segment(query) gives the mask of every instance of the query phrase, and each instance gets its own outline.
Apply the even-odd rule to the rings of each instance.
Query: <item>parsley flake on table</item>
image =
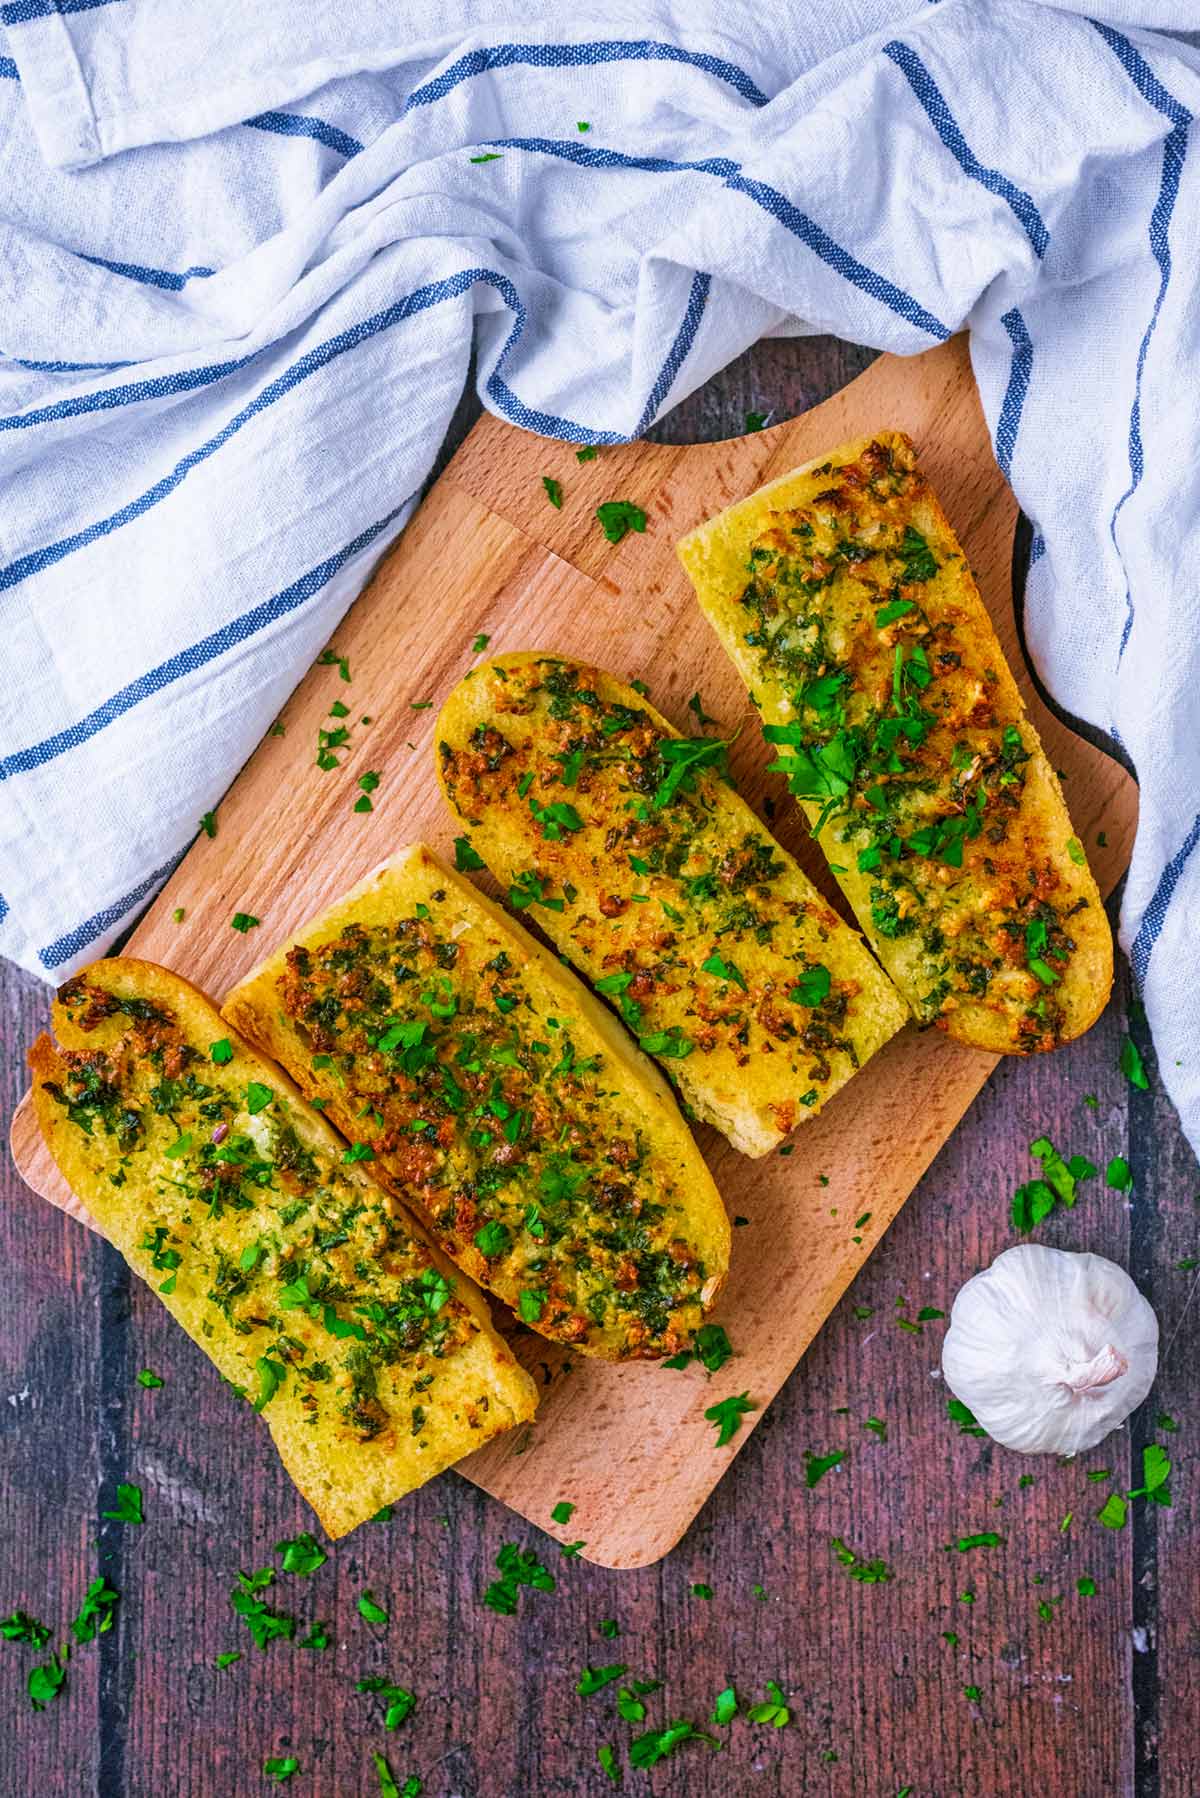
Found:
[[[1171,1506],[1171,1496],[1166,1483],[1171,1472],[1171,1462],[1166,1452],[1160,1445],[1151,1443],[1142,1450],[1143,1486],[1128,1493],[1129,1498],[1147,1497],[1166,1508]]]
[[[183,923],[185,916],[185,909],[182,907],[176,907],[172,914],[173,920],[176,924]]]
[[[317,666],[337,666],[342,680],[349,683],[351,679],[348,657],[340,656],[335,649],[331,648],[322,652],[318,659]]]
[[[744,421],[744,430],[746,434],[753,434],[764,429],[770,415],[752,410],[745,412]]]
[[[1093,1596],[1097,1590],[1094,1578],[1085,1575],[1078,1578],[1076,1585],[1077,1592],[1082,1596]]]
[[[138,1384],[146,1389],[153,1389],[160,1388],[164,1385],[164,1381],[150,1369],[141,1369],[136,1377]]]
[[[629,1752],[631,1766],[641,1769],[648,1768],[674,1752],[685,1742],[691,1740],[704,1742],[712,1746],[720,1746],[716,1739],[697,1729],[689,1720],[676,1719],[661,1730],[648,1732],[631,1741]]]
[[[369,1622],[379,1625],[386,1625],[389,1621],[388,1612],[375,1601],[370,1591],[366,1590],[359,1597],[357,1601],[357,1608],[360,1615]]]
[[[358,1692],[378,1695],[386,1705],[384,1724],[387,1731],[394,1731],[411,1715],[417,1704],[417,1697],[411,1690],[391,1683],[381,1677],[370,1676],[357,1680],[355,1688]]]
[[[199,830],[210,839],[216,838],[217,830],[217,819],[215,811],[207,811],[202,817],[199,823]]]
[[[66,1680],[65,1650],[62,1659],[56,1652],[48,1663],[36,1666],[30,1670],[27,1681],[27,1691],[34,1711],[42,1711],[61,1692]]]
[[[954,1549],[961,1554],[977,1548],[988,1548],[1001,1545],[1004,1539],[999,1533],[988,1531],[972,1535],[959,1537],[956,1542],[946,1545],[948,1549]]]
[[[691,1595],[704,1600],[711,1600],[713,1597],[713,1590],[711,1586],[702,1582],[692,1583],[691,1590]]]
[[[454,865],[456,871],[463,872],[476,871],[485,868],[485,862],[473,847],[467,836],[459,836],[454,839],[454,850],[455,854]]]
[[[566,1500],[555,1503],[551,1515],[553,1521],[562,1524],[568,1523],[576,1508],[574,1504]]]
[[[884,1420],[874,1417],[870,1417],[864,1421],[863,1427],[874,1434],[882,1442],[887,1442],[887,1425]]]
[[[224,1652],[217,1655],[214,1660],[214,1667],[218,1670],[224,1670],[238,1661],[243,1657],[241,1651],[234,1650]]]
[[[501,1615],[512,1615],[516,1613],[518,1588],[525,1586],[548,1592],[556,1591],[556,1579],[538,1560],[532,1551],[523,1552],[513,1543],[505,1543],[500,1547],[495,1564],[502,1577],[490,1585],[482,1597],[484,1605]]]
[[[748,1708],[746,1715],[750,1721],[769,1724],[776,1728],[782,1728],[790,1722],[790,1712],[785,1703],[781,1689],[773,1680],[765,1681],[768,1700]]]
[[[701,728],[709,724],[715,724],[717,720],[705,712],[699,691],[695,691],[688,700],[688,708],[696,717]]]
[[[627,1665],[616,1663],[599,1668],[585,1667],[576,1685],[576,1693],[581,1696],[589,1696],[621,1677],[628,1671]]]
[[[555,508],[561,510],[563,503],[563,491],[560,481],[548,476],[541,476],[542,484],[548,500]]]
[[[833,1537],[831,1543],[836,1559],[847,1571],[851,1579],[863,1584],[887,1583],[895,1576],[881,1558],[863,1560],[839,1537]]]
[[[589,121],[577,121],[577,130],[581,133],[587,133],[592,129]]]
[[[986,1436],[987,1432],[978,1423],[973,1414],[966,1405],[956,1398],[949,1398],[946,1406],[948,1418],[958,1424],[960,1433],[981,1437]]]
[[[286,1757],[269,1757],[264,1760],[264,1774],[279,1783],[283,1783],[290,1779],[299,1769],[299,1762],[294,1756]]]
[[[410,1775],[402,1788],[398,1786],[386,1758],[376,1751],[372,1756],[379,1783],[380,1798],[421,1798],[423,1787],[422,1782],[417,1775]]]
[[[260,920],[254,915],[239,911],[232,916],[231,927],[235,930],[243,934],[260,925]]]
[[[1116,1156],[1109,1160],[1106,1170],[1106,1184],[1110,1189],[1120,1192],[1129,1192],[1132,1188],[1133,1182],[1129,1163],[1124,1157]]]
[[[1044,1135],[1030,1143],[1030,1154],[1042,1164],[1043,1175],[1017,1188],[1012,1201],[1011,1220],[1015,1228],[1026,1234],[1047,1217],[1059,1203],[1070,1209],[1076,1202],[1078,1182],[1096,1176],[1097,1168],[1085,1157],[1076,1154],[1065,1160],[1048,1139]]]
[[[805,1452],[805,1484],[810,1489],[815,1487],[827,1472],[838,1466],[844,1458],[845,1451],[838,1450],[824,1456],[819,1456],[810,1451]]]
[[[19,1608],[0,1621],[0,1635],[3,1639],[41,1648],[49,1641],[51,1633],[50,1629]]]
[[[724,1726],[729,1724],[738,1713],[738,1701],[735,1689],[732,1685],[723,1689],[717,1696],[711,1721],[716,1724]]]
[[[1104,1505],[1097,1514],[1097,1519],[1106,1529],[1117,1530],[1123,1528],[1126,1522],[1128,1507],[1125,1498],[1115,1492],[1107,1497]]]
[[[102,1517],[123,1523],[140,1525],[144,1523],[144,1517],[142,1511],[142,1492],[138,1486],[123,1482],[118,1484],[116,1508],[101,1513]]]
[[[274,1545],[274,1552],[282,1555],[282,1567],[285,1572],[302,1576],[310,1576],[328,1561],[328,1556],[314,1538],[310,1532],[302,1532],[293,1538],[281,1540]]]
[[[598,1627],[599,1633],[608,1640],[614,1638],[620,1634],[618,1622],[614,1619],[602,1619]]]
[[[614,1748],[609,1744],[602,1744],[597,1751],[597,1757],[601,1768],[614,1784],[621,1784],[621,1773],[617,1762]]]
[[[329,1648],[332,1639],[325,1624],[317,1621],[305,1637],[298,1639],[297,1647],[315,1650],[323,1650]]]
[[[1132,1086],[1143,1091],[1149,1090],[1149,1082],[1142,1057],[1138,1048],[1131,1037],[1127,1035],[1124,1039],[1120,1050],[1119,1063],[1120,1070]]]
[[[565,1558],[578,1558],[583,1548],[586,1544],[584,1540],[559,1544],[560,1552]]]
[[[580,463],[585,463],[597,458],[598,452],[595,446],[585,446],[576,450],[576,460]]]
[[[760,1407],[751,1401],[747,1392],[737,1395],[732,1395],[707,1408],[704,1413],[705,1419],[713,1424],[717,1432],[716,1447],[726,1446],[742,1425],[742,1419],[745,1414],[755,1411]]]
[[[607,540],[612,544],[619,544],[631,530],[637,533],[645,533],[647,519],[645,511],[633,503],[625,500],[615,500],[601,503],[596,509],[595,515]]]
[[[274,1582],[274,1569],[266,1568],[252,1574],[238,1573],[238,1585],[230,1593],[230,1602],[235,1613],[242,1618],[259,1650],[265,1650],[271,1641],[278,1639],[292,1639],[296,1628],[295,1618],[272,1610],[258,1594]]]
[[[76,1643],[81,1644],[95,1640],[99,1635],[107,1633],[113,1627],[115,1607],[119,1601],[119,1593],[107,1584],[103,1576],[98,1576],[89,1586],[79,1610],[69,1626]]]

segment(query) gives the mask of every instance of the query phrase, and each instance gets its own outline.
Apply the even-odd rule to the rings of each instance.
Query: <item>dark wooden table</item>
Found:
[[[31,1196],[6,1160],[0,1180],[0,1614],[20,1606],[62,1634],[97,1572],[121,1593],[115,1628],[72,1654],[65,1691],[36,1715],[24,1691],[35,1651],[0,1640],[0,1793],[5,1798],[232,1798],[277,1789],[262,1771],[265,1756],[298,1758],[289,1792],[347,1798],[379,1792],[371,1754],[385,1750],[399,1786],[418,1773],[426,1798],[556,1798],[611,1790],[596,1750],[679,1718],[703,1725],[729,1682],[752,1704],[776,1680],[792,1712],[786,1728],[737,1719],[716,1751],[690,1741],[649,1773],[625,1771],[625,1789],[700,1798],[892,1798],[911,1787],[912,1798],[1195,1798],[1200,1789],[1199,1498],[1190,1472],[1200,1308],[1188,1304],[1197,1276],[1179,1265],[1200,1253],[1199,1173],[1146,1050],[1151,1090],[1133,1092],[1117,1068],[1129,988],[1122,968],[1113,1004],[1087,1038],[1052,1058],[1002,1066],[679,1548],[656,1568],[619,1575],[557,1556],[556,1546],[451,1473],[409,1498],[388,1525],[364,1526],[310,1580],[281,1575],[271,1596],[282,1610],[329,1623],[332,1645],[322,1653],[279,1641],[260,1654],[228,1604],[236,1572],[269,1565],[274,1543],[312,1523],[261,1432],[112,1250]],[[1097,1181],[1039,1234],[1051,1244],[1098,1251],[1128,1266],[1159,1312],[1165,1352],[1158,1385],[1132,1426],[1070,1466],[1009,1455],[949,1424],[938,1369],[942,1322],[901,1330],[896,1301],[948,1311],[959,1284],[1012,1242],[1010,1193],[1034,1171],[1027,1146],[1039,1133],[1101,1165],[1121,1153],[1134,1171],[1132,1204]],[[748,409],[788,416],[822,399],[869,362],[869,354],[821,340],[763,343],[670,417],[660,433],[679,442],[736,434]],[[46,1018],[47,993],[35,980],[1,969],[4,1123],[25,1085],[24,1050]],[[1111,1533],[1094,1520],[1105,1491],[1086,1471],[1111,1467],[1118,1488],[1137,1487],[1144,1443],[1165,1441],[1177,1466],[1170,1510],[1135,1502],[1127,1528]],[[498,1617],[479,1602],[504,1541],[536,1550],[558,1578],[556,1593],[523,1592],[517,1617]],[[587,1698],[574,1690],[582,1667],[616,1662],[661,1683],[639,1728],[616,1717],[614,1684]],[[418,1708],[395,1733],[384,1733],[382,1702],[353,1688],[372,1673],[414,1690]],[[890,1584],[854,1584],[830,1552],[835,1535],[894,1570]],[[142,1487],[147,1521],[139,1528],[101,1519],[122,1479]],[[803,1452],[849,1449],[843,1465],[807,1491]],[[359,1617],[356,1598],[367,1587],[391,1614],[386,1629]],[[990,1529],[1002,1545],[961,1554],[945,1544]],[[477,408],[464,400],[450,441],[460,439]],[[243,1659],[218,1672],[213,1657],[236,1647]],[[136,1384],[142,1367],[162,1375],[161,1390]]]

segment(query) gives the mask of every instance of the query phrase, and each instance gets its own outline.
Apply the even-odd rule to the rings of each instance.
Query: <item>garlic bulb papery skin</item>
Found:
[[[956,1295],[943,1348],[942,1370],[948,1386],[995,1441],[1021,1453],[1072,1456],[1097,1444],[1128,1417],[1148,1394],[1157,1370],[1159,1330],[1156,1315],[1125,1270],[1103,1257],[1025,1243],[1002,1252],[987,1270],[971,1278]]]

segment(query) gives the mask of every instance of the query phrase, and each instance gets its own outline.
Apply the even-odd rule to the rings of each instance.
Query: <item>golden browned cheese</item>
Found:
[[[612,1002],[645,1051],[663,1061],[695,1116],[712,1123],[746,1154],[764,1155],[822,1106],[905,1021],[906,1009],[853,930],[846,926],[728,784],[725,744],[716,738],[684,739],[639,691],[597,668],[548,654],[526,651],[480,665],[449,696],[438,723],[439,769],[446,797],[515,907],[523,909]]]
[[[1000,1052],[1049,1050],[1086,1030],[1105,1005],[1112,979],[1112,940],[1098,890],[1071,824],[1059,783],[1028,717],[963,554],[905,435],[882,432],[850,443],[768,485],[683,538],[678,551],[704,610],[745,680],[785,775],[876,952],[920,1022],[937,1024],[965,1043]]]
[[[353,1143],[381,1183],[418,1210],[445,1251],[541,1334],[605,1359],[656,1358],[676,1353],[691,1341],[727,1272],[730,1233],[724,1205],[664,1082],[581,984],[522,928],[419,844],[385,865],[294,937],[228,996],[224,1010],[243,1033],[278,1057]]]
[[[31,1051],[36,1116],[55,1162],[92,1217],[231,1385],[262,1413],[286,1468],[330,1535],[340,1536],[495,1435],[534,1414],[537,1389],[492,1327],[483,1298],[419,1237],[403,1211],[346,1156],[346,1147],[276,1068],[252,1051],[193,986],[154,964],[116,958],[94,964],[63,986],[54,1009],[55,1042],[43,1035]]]

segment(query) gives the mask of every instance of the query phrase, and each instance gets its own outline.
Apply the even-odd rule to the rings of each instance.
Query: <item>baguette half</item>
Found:
[[[785,775],[875,951],[921,1023],[936,1024],[964,1043],[996,1052],[1021,1053],[1052,1049],[1085,1031],[1104,1008],[1112,983],[1112,941],[1099,892],[1071,823],[1060,785],[1028,716],[965,558],[906,435],[885,431],[844,445],[764,487],[684,537],[677,549],[703,609],[746,683]]]
[[[285,1466],[330,1536],[339,1537],[505,1429],[533,1416],[537,1389],[492,1326],[484,1300],[412,1228],[406,1216],[345,1154],[345,1147],[287,1079],[228,1028],[204,996],[180,977],[150,963],[114,957],[91,965],[61,988],[52,1013],[57,1042],[41,1035],[30,1054],[36,1117],[55,1162],[98,1226],[231,1384],[262,1413]]]
[[[798,1122],[813,1116],[906,1021],[906,1008],[853,929],[844,924],[724,778],[725,745],[716,738],[685,740],[640,692],[597,667],[531,650],[480,664],[449,695],[438,722],[439,773],[448,802],[509,894],[617,1008],[646,1051],[662,1059],[694,1114],[723,1132],[740,1152],[760,1157],[779,1145]]]
[[[307,924],[227,997],[224,1012],[242,1033],[278,1057],[353,1143],[377,1180],[419,1212],[443,1250],[542,1334],[605,1359],[658,1358],[689,1344],[726,1275],[730,1234],[724,1205],[663,1080],[577,980],[499,908],[419,844],[373,872],[340,902]]]

